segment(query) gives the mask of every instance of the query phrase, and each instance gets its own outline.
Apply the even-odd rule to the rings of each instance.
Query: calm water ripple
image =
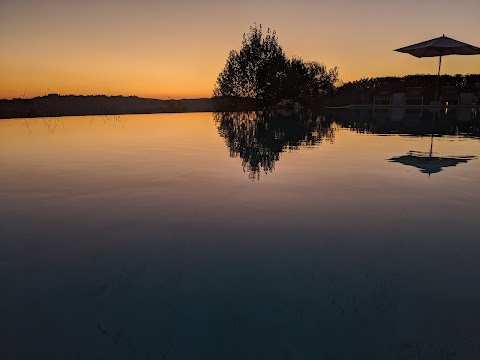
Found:
[[[432,113],[367,111],[294,114],[282,117],[272,113],[216,113],[139,115],[0,120],[0,349],[3,359],[59,358],[93,359],[480,359],[480,241],[480,163],[479,116],[475,111],[441,114],[433,121]]]

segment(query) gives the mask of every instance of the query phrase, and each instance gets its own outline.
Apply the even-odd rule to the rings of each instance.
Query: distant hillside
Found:
[[[98,115],[136,114],[153,113],[178,112],[205,112],[214,111],[214,101],[208,98],[196,99],[168,100],[163,100],[144,98],[133,96],[126,97],[122,96],[107,96],[103,95],[87,96],[79,96],[73,95],[63,96],[56,94],[51,94],[46,96],[27,99],[0,100],[0,118],[42,117],[65,116]]]

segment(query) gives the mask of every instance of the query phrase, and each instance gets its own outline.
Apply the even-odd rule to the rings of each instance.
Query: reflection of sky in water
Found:
[[[224,136],[218,136],[219,126],[210,114],[178,114],[174,115],[128,115],[117,119],[101,117],[66,118],[41,120],[3,120],[0,124],[0,214],[1,334],[3,352],[10,358],[48,357],[52,358],[173,359],[209,358],[428,359],[471,359],[480,357],[480,311],[478,216],[480,208],[480,170],[477,158],[426,177],[416,168],[387,161],[412,151],[429,151],[430,138],[363,134],[334,125],[333,139],[280,153],[273,170],[251,181],[242,166],[242,158],[231,158]],[[480,156],[480,141],[457,136],[434,138],[435,156]]]

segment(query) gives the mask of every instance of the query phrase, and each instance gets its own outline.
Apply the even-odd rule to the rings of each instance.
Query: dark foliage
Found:
[[[436,75],[409,75],[402,77],[389,77],[367,78],[345,83],[336,89],[335,94],[328,99],[328,104],[333,105],[364,104],[371,104],[375,93],[380,91],[403,92],[409,87],[422,87],[426,102],[434,100],[436,87],[438,79]],[[480,94],[480,74],[470,74],[464,75],[458,74],[456,75],[442,75],[439,80],[440,89],[443,86],[454,86],[458,88],[460,92],[470,92]]]
[[[226,96],[242,98],[249,98],[261,100],[265,102],[269,102],[273,99],[278,98],[278,92],[282,81],[285,76],[286,60],[282,47],[278,44],[278,40],[274,31],[273,32],[268,29],[264,37],[262,26],[258,26],[254,25],[248,34],[244,34],[240,51],[232,50],[229,54],[225,67],[218,77],[216,86],[214,90],[214,96]]]
[[[313,102],[319,101],[321,97],[333,93],[335,85],[338,81],[338,71],[337,67],[327,70],[325,65],[315,62],[305,62],[298,58],[293,58],[287,62],[286,76],[283,85],[283,98],[299,102],[305,105],[309,105]]]
[[[297,58],[288,59],[278,41],[275,31],[267,30],[266,34],[263,33],[262,27],[255,24],[248,34],[244,34],[241,49],[238,51],[234,50],[230,51],[224,68],[218,77],[214,90],[214,97],[232,100],[245,99],[254,99],[257,105],[265,107],[272,106],[284,99],[296,101],[306,104],[332,92],[338,79],[338,68],[327,70],[325,65],[315,62],[305,62],[301,59]]]

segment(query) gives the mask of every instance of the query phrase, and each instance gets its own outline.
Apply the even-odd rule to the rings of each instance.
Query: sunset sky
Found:
[[[223,67],[229,51],[240,47],[242,36],[254,22],[276,30],[280,43],[289,57],[294,55],[309,61],[320,61],[329,67],[338,66],[342,80],[346,81],[375,76],[400,76],[419,73],[435,74],[438,58],[419,59],[391,50],[443,35],[480,47],[480,0],[338,0],[334,1],[310,0],[285,1],[259,0],[230,1],[226,0],[178,0],[174,1],[150,0],[129,1],[125,0],[0,0],[0,98],[31,97],[50,93],[79,94],[134,95],[163,99],[178,98],[210,97],[217,76]],[[480,56],[448,56],[442,62],[442,74],[480,73]]]

